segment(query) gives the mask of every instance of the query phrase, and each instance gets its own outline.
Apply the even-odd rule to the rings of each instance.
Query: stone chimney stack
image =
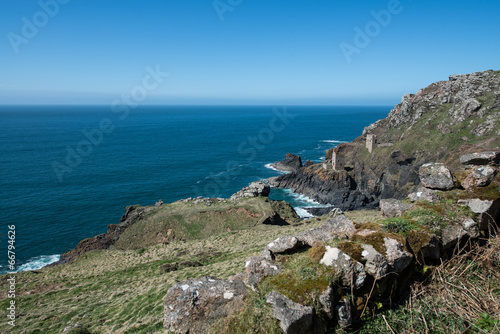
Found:
[[[376,148],[376,135],[371,134],[367,134],[366,139],[366,147],[370,153],[372,153],[374,148]]]

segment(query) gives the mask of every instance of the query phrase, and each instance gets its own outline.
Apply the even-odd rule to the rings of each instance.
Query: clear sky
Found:
[[[404,93],[413,93],[435,81],[445,80],[452,74],[500,68],[500,1],[496,0],[433,0],[368,1],[360,0],[138,0],[1,0],[0,8],[0,104],[110,104],[116,99],[133,92],[143,104],[273,104],[392,105],[398,103]],[[161,76],[158,85],[147,69],[170,73],[167,77]],[[145,98],[139,97],[144,91],[144,79],[148,89]]]

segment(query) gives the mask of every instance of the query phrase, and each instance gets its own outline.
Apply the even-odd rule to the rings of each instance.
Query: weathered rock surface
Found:
[[[421,201],[426,201],[432,203],[437,203],[440,201],[440,197],[437,194],[435,190],[430,189],[423,187],[419,187],[416,191],[411,193],[408,195],[408,199],[412,202]]]
[[[211,277],[205,277],[198,279],[194,279],[178,283],[169,289],[165,297],[164,312],[164,326],[165,330],[175,333],[192,334],[204,334],[212,323],[225,316],[237,313],[243,308],[244,300],[247,295],[247,290],[243,282],[239,281],[230,282]]]
[[[344,298],[337,304],[336,308],[337,318],[337,322],[338,326],[342,328],[346,328],[352,325],[352,308],[350,300],[348,298]]]
[[[335,275],[340,278],[341,282],[344,286],[351,286],[355,289],[358,289],[362,287],[365,281],[366,277],[366,273],[363,265],[360,263],[354,260],[348,255],[341,251],[340,249],[327,246],[326,248],[327,250],[320,262],[320,263],[325,265],[334,267],[335,271]]]
[[[239,199],[246,197],[255,197],[262,196],[266,197],[269,196],[270,190],[270,185],[262,181],[255,181],[257,182],[252,182],[249,186],[242,189],[238,192],[232,195],[230,199],[233,201],[237,201]]]
[[[302,162],[301,157],[291,153],[287,153],[285,156],[285,159],[279,162],[272,164],[273,167],[279,170],[284,171],[292,172],[297,170],[302,167]]]
[[[500,199],[492,200],[470,199],[471,200],[458,201],[469,206],[470,209],[475,213],[479,214],[479,229],[484,230],[488,230],[490,225],[500,225]]]
[[[387,262],[390,266],[394,272],[399,273],[406,269],[413,259],[413,257],[411,254],[404,250],[404,246],[398,241],[394,239],[385,237],[384,241],[386,249],[386,258]]]
[[[489,185],[493,180],[497,174],[497,170],[489,166],[483,166],[479,167],[475,167],[472,171],[466,178],[462,183],[462,186],[467,190],[479,187],[484,187]]]
[[[419,174],[420,180],[423,186],[430,189],[443,190],[451,190],[454,186],[453,177],[450,170],[442,163],[428,163],[421,166],[419,170]]]
[[[379,279],[387,274],[389,269],[389,266],[384,256],[377,251],[375,249],[373,246],[366,244],[362,244],[363,251],[361,255],[363,260],[366,261],[365,266],[365,271],[369,274],[376,279]]]
[[[401,216],[412,207],[408,204],[402,202],[402,201],[394,199],[383,199],[381,200],[380,201],[380,208],[383,215],[384,216],[388,218],[400,217]]]
[[[272,275],[276,275],[282,272],[282,266],[279,265],[267,259],[260,257],[253,257],[248,259],[245,265],[245,273],[243,277],[243,282],[254,289],[255,289],[257,285],[264,277]]]
[[[490,151],[488,152],[481,152],[468,154],[460,156],[460,162],[464,165],[478,165],[476,166],[484,165],[488,165],[497,166],[500,162],[500,152]]]
[[[313,318],[314,312],[312,307],[308,307],[294,302],[282,295],[276,292],[272,292],[267,295],[267,303],[272,305],[275,317],[280,321],[280,326],[285,334],[291,334],[314,333],[314,327]]]

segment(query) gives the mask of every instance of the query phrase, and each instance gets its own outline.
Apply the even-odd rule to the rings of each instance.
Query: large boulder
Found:
[[[242,189],[238,192],[232,195],[230,199],[233,201],[246,197],[255,197],[262,196],[266,197],[269,196],[270,192],[270,186],[268,183],[261,181],[255,181],[257,182],[252,182],[249,186]]]
[[[323,241],[327,242],[335,238],[342,239],[348,239],[354,234],[356,230],[353,222],[349,218],[342,214],[340,214],[328,220],[322,227],[309,230],[299,234],[295,237],[302,243],[312,247],[316,241]]]
[[[165,330],[175,333],[192,334],[201,334],[206,333],[209,326],[219,319],[239,312],[243,309],[244,301],[248,292],[243,282],[239,280],[231,281],[225,281],[212,277],[204,277],[199,279],[194,279],[178,283],[169,289],[165,297],[164,312],[164,326]]]
[[[336,276],[340,279],[342,285],[356,289],[362,288],[366,278],[366,273],[363,265],[360,263],[354,260],[348,255],[341,251],[340,249],[326,246],[326,251],[323,257],[320,261],[321,264],[334,267]]]
[[[402,201],[395,199],[384,199],[380,200],[380,208],[383,216],[390,218],[398,217],[402,216],[404,212],[409,210],[410,209],[410,205],[402,202]]]
[[[314,312],[313,308],[296,303],[277,292],[272,292],[267,295],[267,303],[272,305],[275,318],[279,320],[281,328],[285,334],[291,334],[314,333],[314,324],[313,320]]]
[[[460,162],[465,165],[488,165],[497,166],[500,162],[500,152],[489,151],[487,152],[481,152],[468,154],[460,156]]]
[[[493,180],[495,178],[497,171],[493,168],[489,166],[479,166],[481,167],[474,168],[470,174],[466,178],[462,183],[462,185],[466,190],[475,188],[488,186]]]
[[[443,190],[451,190],[454,186],[453,177],[450,171],[444,164],[440,163],[428,163],[420,166],[419,172],[420,180],[423,186],[430,189]]]
[[[291,153],[287,153],[285,156],[285,159],[279,162],[272,164],[272,167],[279,170],[284,171],[292,172],[296,171],[302,167],[302,162],[301,157]]]
[[[388,263],[395,273],[399,273],[406,269],[413,259],[413,256],[405,250],[403,245],[395,239],[386,237],[384,239],[384,243],[386,250],[386,259]]]
[[[265,248],[263,252],[263,257],[267,259],[269,251],[272,255],[277,254],[281,254],[289,252],[300,248],[304,246],[304,243],[295,236],[285,236],[276,239],[272,242],[268,244]]]
[[[267,259],[260,257],[252,257],[246,261],[245,268],[245,273],[243,277],[244,283],[248,285],[255,290],[257,285],[263,278],[267,276],[276,275],[282,272],[282,267],[279,265]]]
[[[479,218],[478,218],[480,230],[488,230],[490,225],[498,225],[500,222],[500,199],[492,200],[471,199],[469,200],[463,200],[458,202],[460,203],[468,205],[471,210],[475,213],[479,214]]]
[[[365,271],[369,274],[376,279],[380,279],[388,273],[389,267],[387,262],[384,256],[374,249],[373,245],[363,244],[361,246],[363,250],[361,256],[362,254],[362,260],[365,261]]]
[[[440,201],[440,197],[437,194],[435,190],[430,189],[423,187],[418,187],[416,191],[413,192],[408,195],[408,199],[412,202],[421,201],[426,201],[430,203],[437,203]]]

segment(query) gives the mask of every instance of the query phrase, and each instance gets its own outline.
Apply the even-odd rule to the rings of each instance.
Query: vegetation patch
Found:
[[[320,264],[308,256],[308,252],[303,252],[292,255],[287,255],[280,257],[279,262],[284,266],[283,271],[280,275],[266,277],[259,285],[259,290],[263,295],[267,295],[270,291],[277,291],[295,302],[306,305],[313,306],[317,304],[319,296],[323,292],[329,287],[333,280],[333,271],[325,266]]]

